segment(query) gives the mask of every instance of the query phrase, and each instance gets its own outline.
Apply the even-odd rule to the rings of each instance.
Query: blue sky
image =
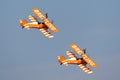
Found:
[[[59,1],[53,0],[1,0],[0,3],[0,80],[74,80],[72,79],[79,80],[118,80],[119,78],[119,71],[120,64],[119,62],[120,56],[120,4],[119,6],[120,1],[118,0],[74,0],[76,1],[70,0],[57,0]],[[68,67],[62,66],[59,65],[57,61],[57,56],[59,56],[63,55],[67,57],[65,54],[66,50],[71,50],[69,46],[70,43],[74,43],[78,44],[81,48],[87,48],[87,54],[93,58],[98,64],[98,68],[94,69],[93,68],[94,74],[90,75],[88,75],[81,71],[77,66],[73,65],[69,65]],[[43,13],[48,13],[49,19],[54,21],[54,24],[59,28],[59,32],[57,33],[53,33],[55,37],[52,39],[48,39],[43,36],[38,30],[34,29],[27,30],[25,29],[21,29],[19,22],[20,19],[27,19],[28,15],[33,15],[32,10],[32,8],[36,7],[40,9],[41,9]]]

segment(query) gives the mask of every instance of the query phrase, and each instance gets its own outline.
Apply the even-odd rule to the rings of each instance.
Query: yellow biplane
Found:
[[[94,68],[98,67],[97,66],[97,65],[89,56],[85,54],[86,52],[85,48],[84,50],[80,49],[80,47],[76,44],[72,43],[74,44],[70,44],[70,47],[73,51],[83,57],[81,58],[76,57],[78,56],[74,56],[76,55],[69,51],[66,51],[66,53],[70,59],[67,59],[63,56],[58,56],[58,60],[60,64],[64,64],[66,66],[69,64],[74,64],[79,66],[82,70],[83,71],[88,74],[94,73],[93,72],[93,71],[89,69],[91,68],[88,68],[88,65]]]
[[[33,13],[44,22],[40,22],[36,19],[38,18],[34,18],[36,17],[30,15],[30,16],[27,17],[30,19],[31,23],[28,23],[27,20],[23,19],[25,20],[20,20],[20,25],[23,27],[21,28],[31,29],[29,28],[34,28],[39,29],[40,32],[43,33],[44,36],[48,38],[53,38],[54,36],[47,30],[49,29],[54,32],[58,32],[58,28],[49,20],[47,14],[45,15],[37,8],[33,8]]]

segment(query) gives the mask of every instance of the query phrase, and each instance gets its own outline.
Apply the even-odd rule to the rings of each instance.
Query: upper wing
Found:
[[[44,21],[46,18],[46,16],[37,8],[33,8],[33,10],[34,14],[42,20]]]
[[[53,24],[52,24],[50,20],[46,18],[46,16],[37,8],[33,8],[33,10],[34,14],[42,20],[43,20],[46,26],[50,28],[49,29],[53,31],[54,32],[58,32],[58,28]]]
[[[66,54],[69,55],[67,56],[74,60],[78,59],[77,58],[74,54],[71,53],[73,52],[67,51],[66,50]]]
[[[84,51],[83,53],[82,49],[80,49],[78,45],[73,43],[74,44],[70,44],[70,47],[73,51],[82,56],[83,54],[84,56]]]
[[[28,18],[29,18],[31,22],[38,24],[38,20],[33,16],[29,15]]]
[[[94,72],[88,68],[85,64],[80,64],[78,65],[82,70],[83,71],[88,74],[92,74]]]
[[[50,32],[49,33],[47,29],[43,28],[39,29],[39,30],[45,37],[49,38],[53,38],[54,37]]]
[[[79,47],[78,45],[73,43],[73,44],[70,45],[71,49],[77,53],[78,54],[82,56],[84,61],[89,65],[92,67],[97,67],[97,65],[90,57],[85,54],[84,53]]]
[[[97,63],[93,62],[95,61],[91,59],[88,55],[84,54],[83,57],[83,58],[86,63],[92,67],[96,68],[97,67]]]

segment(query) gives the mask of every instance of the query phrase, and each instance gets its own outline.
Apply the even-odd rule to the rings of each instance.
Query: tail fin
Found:
[[[60,65],[64,64],[66,67],[68,65],[66,61],[65,62],[66,58],[63,56],[58,56],[58,61],[60,64]]]
[[[19,21],[21,26],[22,26],[22,28],[26,27],[23,25],[27,24],[27,20],[23,19],[25,20],[21,20]]]

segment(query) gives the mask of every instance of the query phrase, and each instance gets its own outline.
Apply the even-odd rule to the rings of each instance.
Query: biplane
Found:
[[[30,15],[28,17],[30,19],[31,23],[28,23],[27,20],[24,19],[24,20],[20,20],[20,24],[22,26],[22,28],[26,28],[26,29],[35,28],[38,29],[44,36],[48,38],[53,38],[54,36],[50,32],[49,30],[53,31],[53,32],[58,32],[58,28],[48,19],[48,15],[47,14],[44,14],[38,8],[33,8],[33,12],[37,17],[40,18],[43,22],[38,21],[36,17]],[[49,29],[49,30],[48,29]]]
[[[72,53],[74,52],[66,51],[66,55],[71,59],[67,59],[63,56],[58,56],[58,61],[62,66],[62,64],[66,66],[69,64],[74,64],[79,66],[82,70],[83,71],[88,74],[90,74],[94,72],[91,70],[90,69],[88,66],[95,68],[97,67],[97,63],[96,63],[87,55],[86,54],[86,49],[83,50],[81,49],[80,48],[78,45],[73,43],[74,44],[70,44],[70,48],[77,54],[81,56],[81,58],[79,58],[74,54]]]

